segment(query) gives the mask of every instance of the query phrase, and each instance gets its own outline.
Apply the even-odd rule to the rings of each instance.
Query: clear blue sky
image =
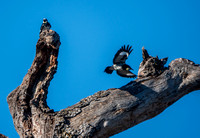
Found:
[[[82,99],[100,90],[105,90],[109,88],[117,88],[129,83],[132,79],[123,78],[116,75],[116,73],[108,75],[103,72],[105,67],[112,64],[112,60],[115,53],[122,45],[127,44],[133,45],[134,50],[126,62],[134,69],[134,73],[137,73],[139,65],[142,60],[141,55],[141,49],[143,45],[149,51],[150,55],[169,58],[168,64],[173,60],[181,57],[190,59],[196,63],[200,64],[200,1],[196,0],[111,0],[47,0],[17,1],[11,0],[9,1],[1,1],[0,8],[0,26],[1,30],[0,37],[1,52],[0,57],[1,61],[0,98],[0,132],[12,138],[19,137],[15,130],[6,100],[7,95],[19,85],[30,67],[35,55],[35,46],[39,37],[39,31],[43,18],[46,17],[52,25],[52,29],[59,33],[62,43],[60,48],[58,62],[59,60],[58,70],[50,86],[47,102],[50,107],[57,111],[67,107],[76,103]],[[123,137],[130,138],[189,138],[200,138],[200,107],[200,91],[196,91],[185,96],[156,117],[150,120],[144,122],[128,130],[114,136],[112,138],[119,138]]]

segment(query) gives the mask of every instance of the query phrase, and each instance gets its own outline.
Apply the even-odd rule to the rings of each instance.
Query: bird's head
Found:
[[[48,20],[45,18],[43,18],[43,23],[47,23]]]
[[[133,70],[129,65],[125,64],[122,66],[123,70]]]

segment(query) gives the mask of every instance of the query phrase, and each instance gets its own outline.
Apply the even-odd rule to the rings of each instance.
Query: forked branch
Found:
[[[143,60],[140,66],[137,79],[120,88],[114,88],[98,92],[81,100],[81,101],[74,105],[58,112],[55,112],[49,108],[46,102],[48,91],[48,87],[56,71],[58,62],[57,60],[60,43],[59,35],[55,32],[51,30],[44,30],[41,34],[36,46],[36,55],[31,67],[23,80],[21,85],[11,92],[7,98],[8,103],[15,127],[20,137],[33,137],[37,138],[42,137],[46,138],[51,137],[100,137],[98,138],[108,137],[123,131],[140,123],[157,115],[179,99],[190,92],[200,89],[200,66],[186,59],[177,59],[171,62],[168,67],[164,67],[168,58],[160,59],[156,57],[149,56],[148,52],[143,47]]]

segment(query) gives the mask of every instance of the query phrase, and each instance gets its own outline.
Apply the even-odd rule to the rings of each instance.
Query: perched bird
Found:
[[[52,27],[51,26],[47,19],[45,18],[44,17],[43,22],[40,29],[40,33],[44,30],[48,30]]]
[[[116,71],[119,76],[131,78],[135,78],[137,76],[130,71],[131,70],[133,69],[128,65],[125,62],[132,51],[133,51],[132,46],[129,47],[129,45],[126,47],[125,45],[121,47],[117,52],[114,57],[113,61],[113,65],[111,66],[105,67],[107,68],[103,71],[109,74],[113,74],[112,73],[115,69]]]

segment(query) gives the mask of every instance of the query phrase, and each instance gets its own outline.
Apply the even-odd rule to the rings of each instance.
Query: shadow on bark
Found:
[[[143,48],[142,50],[143,60],[139,68],[137,79],[118,89],[114,88],[98,92],[65,109],[55,112],[47,106],[46,100],[50,83],[57,69],[57,60],[60,43],[60,37],[55,31],[49,30],[50,31],[44,30],[41,34],[36,46],[36,55],[31,67],[20,85],[8,95],[7,100],[14,124],[15,128],[20,136],[21,137],[42,137],[46,138],[51,137],[100,137],[98,138],[108,137],[123,131],[157,115],[183,96],[195,90],[200,90],[200,66],[190,61],[182,58],[172,61],[168,67],[163,66],[167,63],[167,58],[160,59],[156,57],[149,56],[148,52]]]

